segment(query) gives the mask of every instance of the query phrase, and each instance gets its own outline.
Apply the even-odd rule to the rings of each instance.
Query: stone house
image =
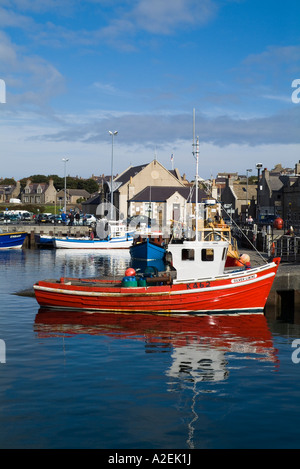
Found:
[[[257,210],[260,218],[269,215],[274,216],[278,216],[284,219],[297,218],[296,213],[300,213],[299,186],[300,162],[295,165],[295,171],[291,172],[291,170],[274,171],[275,170],[270,171],[265,168],[262,172],[258,187],[258,193]],[[278,164],[276,168],[280,166]]]
[[[157,228],[161,230],[164,228],[169,232],[172,225],[181,224],[191,219],[195,213],[195,207],[196,193],[195,188],[191,187],[152,186],[148,186],[129,200],[129,217],[136,217],[140,216],[150,218]],[[208,198],[205,190],[198,189],[198,199],[199,203]]]
[[[21,193],[21,202],[25,204],[39,204],[56,203],[56,196],[57,192],[53,184],[53,180],[51,178],[48,183],[32,183],[30,179],[28,179],[25,187]]]
[[[233,179],[229,177],[226,181],[226,185],[222,192],[221,199],[223,205],[226,210],[223,214],[224,219],[228,218],[228,213],[234,220],[240,220],[245,221],[248,215],[251,215],[254,219],[256,210],[257,186],[248,184],[241,184],[237,182]]]
[[[186,188],[186,180],[183,180],[177,170],[169,171],[158,161],[155,159],[150,163],[128,168],[121,174],[114,178],[113,183],[113,200],[117,213],[117,218],[127,218],[131,212],[129,210],[130,202],[132,198],[143,190],[148,187],[154,188],[159,187]],[[104,186],[103,202],[107,202],[109,204],[111,200],[111,182],[108,180]]]
[[[90,193],[83,189],[68,189],[67,187],[66,192],[66,204],[69,205],[76,205],[78,202],[78,200],[85,201],[89,199],[90,195]],[[63,188],[62,190],[58,191],[56,195],[56,202],[59,206],[60,203],[63,207],[64,203],[65,192]]]
[[[282,190],[282,216],[283,220],[294,226],[300,226],[300,160],[295,166],[295,171],[293,177],[289,178],[289,183],[284,186]]]
[[[17,181],[16,185],[6,185],[0,184],[0,203],[9,203],[10,199],[18,199],[20,198],[20,194],[21,188],[20,181]]]

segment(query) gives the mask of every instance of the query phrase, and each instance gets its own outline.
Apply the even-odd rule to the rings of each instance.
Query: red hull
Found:
[[[247,270],[237,273],[225,275],[215,279],[205,279],[194,282],[167,285],[127,288],[122,286],[121,282],[110,282],[92,279],[81,280],[69,279],[62,279],[58,282],[48,280],[39,282],[34,286],[36,298],[41,307],[62,308],[80,310],[132,312],[181,313],[193,313],[232,312],[246,311],[257,312],[263,310],[278,268],[279,260],[275,258],[274,262],[261,267]]]

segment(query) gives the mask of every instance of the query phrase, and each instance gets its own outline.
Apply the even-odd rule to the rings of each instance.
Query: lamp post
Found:
[[[247,183],[246,198],[246,221],[247,223],[248,215],[248,208],[249,210],[248,201],[248,173],[252,172],[252,169],[247,169],[246,171]]]
[[[66,163],[70,160],[67,158],[63,158],[62,160],[64,163],[64,211],[66,214]]]
[[[111,132],[113,131],[109,131],[110,136],[111,134],[112,140],[112,146],[111,163],[111,221],[113,218],[113,155],[114,139],[114,135],[115,137],[118,133],[117,131]]]
[[[260,207],[259,209],[260,199],[259,195],[260,187],[260,171],[263,166],[263,164],[261,163],[257,163],[256,166],[256,168],[258,172],[257,190],[257,206],[256,221],[258,225],[259,223],[259,215]]]

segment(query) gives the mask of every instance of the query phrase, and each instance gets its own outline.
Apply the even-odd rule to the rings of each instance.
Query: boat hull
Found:
[[[163,260],[166,251],[164,247],[148,239],[144,241],[135,243],[131,246],[130,250],[130,254],[132,259],[145,260]]]
[[[209,313],[262,312],[266,302],[279,265],[279,260],[275,260],[264,266],[218,277],[214,279],[200,279],[193,281],[161,285],[155,285],[143,287],[123,287],[121,281],[117,282],[113,281],[90,279],[83,280],[67,279],[41,281],[34,285],[34,289],[37,301],[43,307],[79,310],[122,312],[147,312],[175,314],[190,313]]]
[[[0,233],[0,249],[21,249],[26,238],[27,234],[26,232],[12,232],[10,233]]]
[[[53,236],[41,235],[36,234],[35,237],[35,241],[38,246],[43,247],[53,247]]]
[[[133,238],[131,237],[121,237],[113,238],[109,240],[105,240],[85,238],[59,238],[53,237],[53,243],[54,247],[58,249],[129,249],[132,244]]]

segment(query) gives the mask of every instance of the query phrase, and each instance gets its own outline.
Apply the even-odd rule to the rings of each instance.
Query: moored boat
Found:
[[[148,237],[145,239],[139,237],[134,239],[131,247],[130,248],[130,254],[132,259],[145,260],[151,261],[152,260],[161,260],[164,258],[166,250],[161,237],[155,238]]]
[[[21,249],[26,238],[27,234],[26,232],[17,232],[1,233],[0,231],[0,249]]]
[[[129,249],[133,241],[133,233],[128,231],[126,225],[119,223],[108,222],[108,223],[101,220],[96,225],[96,237],[92,231],[90,236],[80,237],[73,237],[69,236],[63,237],[53,237],[53,244],[55,248],[62,249]],[[107,225],[106,229],[102,228]]]
[[[53,237],[53,243],[55,248],[62,249],[128,249],[132,244],[132,237],[125,237],[113,238],[106,240],[101,240],[96,238],[92,239],[88,237],[83,238],[67,237],[61,238]]]
[[[230,272],[224,270],[228,245],[225,241],[213,242],[193,242],[187,241],[182,243],[169,245],[169,253],[172,257],[172,264],[166,271],[148,276],[144,274],[138,275],[134,272],[129,272],[121,279],[82,279],[62,278],[58,280],[46,280],[37,282],[34,286],[35,296],[41,307],[111,312],[121,311],[127,312],[186,313],[209,313],[262,312],[276,274],[280,260],[276,259],[262,266]]]
[[[40,247],[53,247],[53,236],[40,234],[35,234],[35,243]]]

